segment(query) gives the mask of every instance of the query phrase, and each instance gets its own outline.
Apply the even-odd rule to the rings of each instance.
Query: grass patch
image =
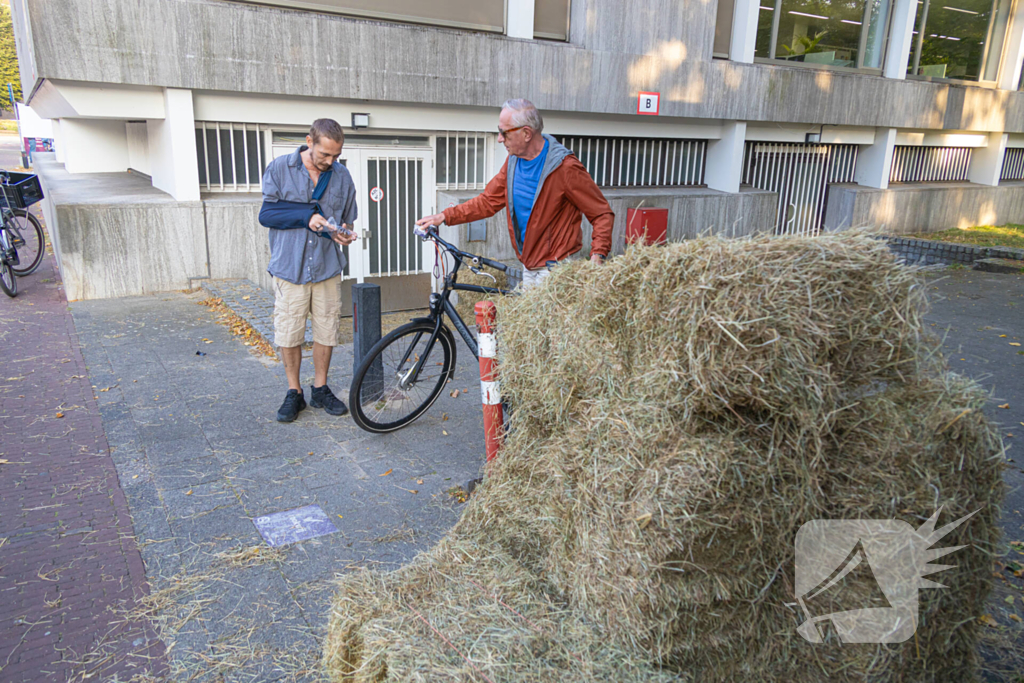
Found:
[[[914,238],[960,244],[969,244],[987,247],[1007,247],[1024,249],[1024,225],[1016,224],[1009,224],[1002,226],[980,226],[961,229],[957,228],[933,233],[910,235]]]

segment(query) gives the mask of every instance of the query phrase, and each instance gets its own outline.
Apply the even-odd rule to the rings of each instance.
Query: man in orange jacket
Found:
[[[523,287],[527,288],[539,283],[556,263],[580,251],[582,247],[582,215],[586,215],[593,227],[590,258],[599,264],[610,252],[614,215],[607,201],[580,161],[552,136],[542,134],[543,120],[533,104],[521,98],[504,103],[499,117],[498,140],[504,144],[509,155],[498,174],[490,181],[482,194],[457,206],[418,220],[418,226],[456,225],[490,217],[505,208],[511,242],[524,268]]]

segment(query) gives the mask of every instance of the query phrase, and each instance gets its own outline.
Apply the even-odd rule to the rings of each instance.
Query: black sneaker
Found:
[[[333,394],[329,387],[326,384],[321,387],[317,387],[311,386],[311,398],[310,405],[314,408],[322,408],[329,414],[335,416],[341,416],[347,414],[348,410],[345,404]]]
[[[295,390],[289,389],[285,398],[277,414],[277,420],[280,422],[291,422],[295,420],[300,411],[306,408],[306,403],[303,394],[300,390]]]

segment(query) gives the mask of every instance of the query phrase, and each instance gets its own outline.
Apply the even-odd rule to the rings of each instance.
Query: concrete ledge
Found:
[[[884,227],[887,232],[898,235],[934,232],[954,228],[962,228],[983,225],[996,225],[1024,221],[1024,182],[1007,182],[998,186],[988,186],[970,183],[935,183],[894,185],[885,191],[851,184],[837,184],[830,186],[825,221],[825,231],[865,226]]]
[[[1019,260],[1000,258],[989,258],[987,259],[981,259],[975,262],[974,269],[988,272],[1010,274],[1017,274],[1024,273],[1024,260]]]
[[[266,229],[260,226],[257,219],[262,200],[259,194],[220,194],[204,196],[201,201],[181,202],[152,186],[150,181],[135,173],[69,174],[52,154],[37,154],[36,168],[46,195],[43,208],[69,300],[131,296],[189,288],[196,278],[249,279],[270,290],[270,279],[266,271],[270,255]]]

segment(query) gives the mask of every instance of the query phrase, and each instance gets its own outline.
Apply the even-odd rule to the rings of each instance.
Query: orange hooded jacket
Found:
[[[547,261],[560,261],[582,249],[582,215],[586,215],[593,227],[591,253],[607,256],[610,252],[614,215],[607,201],[580,161],[566,148],[550,136],[544,135],[549,143],[548,155],[539,181],[533,209],[526,227],[524,244],[519,244],[511,201],[517,157],[510,155],[499,172],[489,183],[482,194],[459,205],[443,210],[447,225],[456,225],[490,217],[504,208],[511,242],[519,259],[527,269],[535,270],[544,267]]]

